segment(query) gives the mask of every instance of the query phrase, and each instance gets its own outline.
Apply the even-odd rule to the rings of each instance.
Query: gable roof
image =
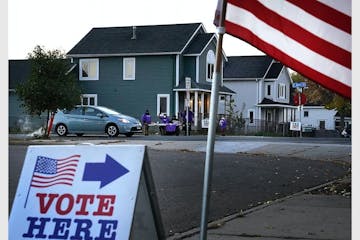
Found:
[[[264,55],[260,55],[258,56],[232,56],[228,57],[228,61],[224,63],[224,74],[223,72],[224,79],[250,79],[263,78],[268,70],[270,65],[273,60],[270,56]]]
[[[271,66],[269,70],[266,74],[265,79],[277,79],[280,73],[283,68],[283,64],[282,64],[278,62],[273,62],[271,65]]]
[[[208,44],[215,36],[215,34],[213,33],[200,33],[202,34],[197,34],[186,49],[185,48],[184,55],[197,55],[201,54],[201,53]]]
[[[121,27],[95,28],[91,29],[89,33],[80,40],[67,54],[70,57],[93,56],[110,56],[133,55],[144,55],[167,54],[174,54],[182,52],[197,31],[204,26],[200,23],[189,23],[187,24],[155,25],[143,26],[136,26],[134,29],[133,26]]]

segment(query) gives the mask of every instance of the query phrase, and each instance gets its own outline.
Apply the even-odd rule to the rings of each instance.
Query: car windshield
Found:
[[[107,114],[108,114],[112,115],[117,114],[115,115],[122,114],[116,111],[105,107],[97,106],[97,108]]]

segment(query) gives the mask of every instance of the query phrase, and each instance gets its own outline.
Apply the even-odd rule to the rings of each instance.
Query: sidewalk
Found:
[[[351,199],[340,195],[310,194],[301,193],[278,201],[272,204],[251,209],[246,212],[216,221],[210,224],[210,228],[207,233],[207,240],[268,240],[291,239],[300,239],[298,240],[313,239],[351,240]],[[195,229],[169,238],[168,240],[182,239],[189,240],[200,240],[199,229]]]

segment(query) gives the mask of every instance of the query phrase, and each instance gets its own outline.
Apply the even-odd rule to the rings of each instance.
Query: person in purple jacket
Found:
[[[149,112],[149,110],[146,110],[142,117],[142,123],[144,127],[144,133],[146,137],[149,133],[149,125],[151,122],[151,116]]]
[[[226,120],[224,116],[223,115],[219,121],[219,125],[222,137],[223,136],[225,136],[225,133],[227,124]]]
[[[187,120],[187,114],[186,107],[183,112],[180,113],[180,117],[182,118],[182,122],[185,135],[187,134],[186,123],[187,123],[186,118]],[[189,132],[189,136],[191,131],[191,126],[193,122],[194,114],[190,109],[189,107],[188,112],[188,118],[189,116],[188,122],[189,130],[188,128]]]

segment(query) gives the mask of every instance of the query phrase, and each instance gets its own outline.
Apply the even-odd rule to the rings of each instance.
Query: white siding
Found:
[[[252,80],[250,81],[242,80],[239,80],[235,81],[224,81],[224,85],[237,93],[232,96],[233,100],[234,99],[236,106],[235,111],[239,111],[239,115],[242,110],[243,116],[243,117],[248,118],[247,114],[249,109],[253,109],[254,110],[257,103],[257,95],[258,97],[257,89],[257,85],[256,81]],[[257,113],[256,111],[255,114],[254,118],[256,119],[258,118]]]
[[[335,117],[336,111],[334,110],[330,110],[326,109],[322,106],[304,106],[304,108],[302,112],[301,110],[302,115],[301,116],[301,121],[303,125],[307,124],[311,125],[317,129],[318,131],[320,128],[320,123],[321,121],[325,121],[325,130],[334,130],[335,128]],[[307,111],[308,113],[308,117],[305,117],[303,113]],[[298,120],[299,118],[299,111],[296,111],[297,117]]]

